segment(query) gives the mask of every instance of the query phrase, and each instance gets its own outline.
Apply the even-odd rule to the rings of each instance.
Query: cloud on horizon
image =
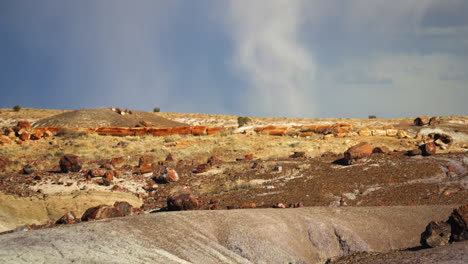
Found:
[[[253,1],[232,0],[224,2],[209,0],[186,3],[181,1],[82,1],[78,2],[7,0],[0,3],[0,33],[3,39],[0,43],[0,85],[3,93],[0,107],[10,107],[15,104],[46,108],[82,108],[106,106],[117,106],[147,110],[159,105],[163,111],[198,112],[259,116],[321,117],[367,117],[370,113],[382,117],[396,117],[420,115],[467,115],[464,98],[468,98],[468,16],[468,2],[463,0],[387,1],[383,0],[325,1]]]

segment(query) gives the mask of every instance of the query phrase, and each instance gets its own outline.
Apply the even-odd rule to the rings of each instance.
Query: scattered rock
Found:
[[[211,168],[210,164],[206,163],[205,163],[198,165],[196,169],[196,172],[199,173],[203,173],[209,171]]]
[[[273,171],[281,172],[282,170],[282,166],[275,166],[273,169]]]
[[[307,156],[306,152],[293,152],[295,153],[291,155],[290,158],[308,158],[308,154]]]
[[[427,226],[425,231],[421,234],[421,238],[420,242],[422,246],[429,247],[434,248],[432,247],[442,246],[448,244],[450,239],[451,231],[451,227],[449,223],[443,222],[437,222],[431,221]]]
[[[129,143],[124,141],[119,141],[116,146],[119,147],[125,148],[126,147],[130,144]]]
[[[100,177],[104,176],[105,172],[103,170],[95,169],[90,169],[88,172],[88,176],[93,177]]]
[[[169,211],[193,210],[199,209],[201,205],[201,204],[198,199],[198,197],[193,194],[190,190],[180,190],[171,195],[167,198],[167,207]]]
[[[11,143],[11,139],[9,137],[2,135],[0,135],[0,145],[10,144]]]
[[[115,171],[109,170],[104,173],[104,178],[109,181],[111,182],[111,180],[112,182],[115,174]]]
[[[346,151],[344,153],[344,160],[347,165],[350,165],[355,163],[355,162],[371,155],[373,151],[373,147],[369,144],[365,142],[362,142],[350,148]]]
[[[461,241],[468,240],[468,205],[465,205],[454,209],[447,222],[451,226],[452,232],[451,240],[454,241]]]
[[[209,210],[215,210],[219,209],[219,204],[220,204],[219,200],[210,200],[209,205]]]
[[[221,163],[221,160],[215,156],[211,156],[207,161],[208,165],[209,163],[212,168],[215,164],[217,164]]]
[[[373,153],[381,153],[385,154],[390,153],[390,149],[388,147],[384,146],[379,146],[381,147],[375,147],[372,152]]]
[[[273,204],[273,208],[287,208],[285,207],[287,206],[282,203],[278,203],[274,205]]]
[[[112,206],[104,205],[101,205],[87,209],[81,218],[82,221],[88,221],[104,219],[108,218],[119,217],[123,216],[122,212],[118,209]]]
[[[32,127],[31,124],[27,121],[18,121],[18,122],[15,128],[14,129],[15,131],[19,131],[20,129],[24,129],[28,130],[33,128]]]
[[[245,202],[247,203],[243,203],[240,207],[242,209],[252,208],[256,208],[257,207],[255,203],[251,202]]]
[[[39,130],[35,130],[31,135],[31,139],[36,140],[38,140],[42,138],[43,136],[43,132]]]
[[[66,173],[71,172],[78,172],[81,170],[82,166],[80,159],[80,157],[70,154],[66,154],[68,155],[64,155],[60,160],[59,164],[62,172]]]
[[[252,161],[254,159],[254,155],[250,153],[251,154],[246,154],[245,156],[245,160]]]
[[[438,116],[434,116],[436,117],[431,117],[429,121],[429,125],[433,126],[438,125],[441,123],[441,118]]]
[[[161,174],[157,179],[159,181],[165,183],[176,182],[180,179],[179,178],[178,174],[174,168],[170,168],[166,167]]]
[[[117,158],[112,158],[111,161],[111,165],[115,166],[121,164],[125,161],[124,157],[115,157]]]
[[[251,168],[254,169],[259,169],[264,167],[259,163],[257,162],[254,162]]]
[[[152,164],[151,160],[147,157],[145,156],[141,156],[139,160],[139,173],[142,174],[148,173],[153,171]]]
[[[398,130],[397,135],[397,137],[402,139],[403,138],[407,138],[408,136],[407,132],[403,130]]]
[[[28,164],[23,167],[22,172],[24,174],[28,175],[33,173],[36,169],[35,167],[36,163],[37,162],[32,162]]]
[[[125,201],[120,201],[122,202],[116,202],[114,203],[114,207],[117,208],[121,212],[123,216],[128,216],[132,215],[133,209],[132,205],[129,203]]]
[[[165,161],[172,162],[178,163],[176,162],[178,162],[177,158],[173,155],[175,154],[169,153],[166,158]]]
[[[26,141],[30,139],[30,134],[27,132],[23,132],[20,134],[20,138],[22,141]]]
[[[79,221],[80,219],[76,217],[76,214],[72,211],[68,211],[70,212],[65,213],[62,217],[55,222],[55,224],[73,224]]]

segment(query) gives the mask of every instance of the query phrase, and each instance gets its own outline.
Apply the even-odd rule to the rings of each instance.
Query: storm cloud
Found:
[[[463,0],[386,1],[382,0],[324,1],[286,1],[276,0],[254,1],[235,0],[225,1],[204,0],[195,2],[177,1],[55,1],[6,0],[0,2],[0,86],[2,90],[1,108],[19,104],[26,107],[77,109],[106,106],[118,106],[146,110],[159,106],[164,111],[195,112],[258,116],[319,117],[367,117],[370,113],[383,117],[398,117],[420,115],[467,115],[464,98],[468,98],[468,17],[468,3]]]

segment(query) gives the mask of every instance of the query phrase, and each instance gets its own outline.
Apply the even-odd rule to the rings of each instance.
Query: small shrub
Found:
[[[14,105],[16,106],[12,106],[14,107],[12,108],[14,112],[19,112],[21,110],[21,106],[19,105]]]
[[[237,119],[238,123],[238,127],[241,127],[247,124],[252,122],[252,120],[248,117],[238,117]]]
[[[65,139],[75,139],[81,137],[89,135],[84,131],[75,130],[75,129],[64,128],[60,130],[59,130],[56,135],[57,137],[61,137]]]
[[[153,112],[160,112],[160,108],[158,107],[154,107]]]
[[[368,119],[376,119],[377,118],[376,115],[370,115],[369,114]]]

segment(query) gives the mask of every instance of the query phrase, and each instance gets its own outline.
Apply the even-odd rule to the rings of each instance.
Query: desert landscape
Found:
[[[390,263],[466,263],[468,256],[468,138],[468,117],[460,116],[411,117],[402,119],[307,119],[239,117],[235,116],[134,111],[117,107],[75,110],[0,109],[0,260],[5,263],[56,262],[111,263],[119,262],[146,263]]]

